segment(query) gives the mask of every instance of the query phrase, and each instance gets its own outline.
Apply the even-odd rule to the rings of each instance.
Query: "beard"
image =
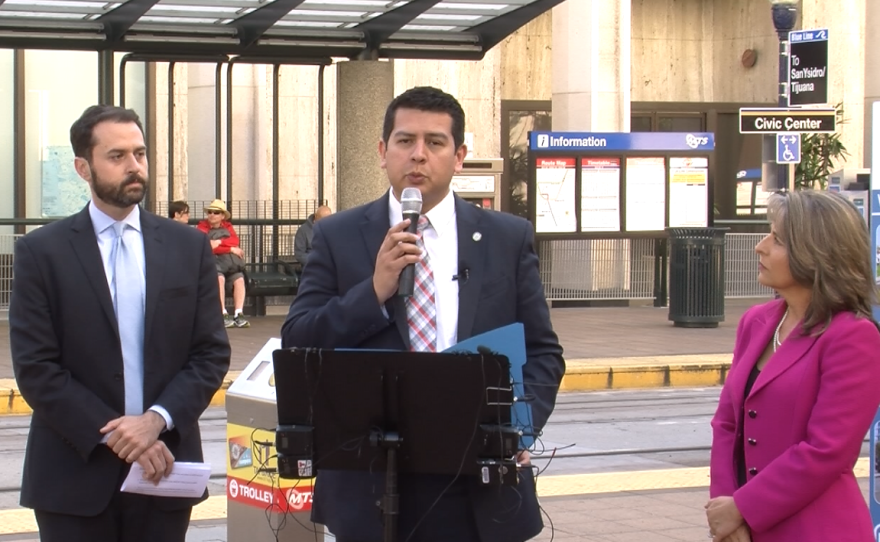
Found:
[[[147,183],[146,179],[136,174],[133,174],[127,177],[118,185],[102,180],[97,174],[94,169],[90,167],[92,179],[92,187],[96,196],[105,203],[120,208],[127,208],[140,203],[144,198],[146,193]]]

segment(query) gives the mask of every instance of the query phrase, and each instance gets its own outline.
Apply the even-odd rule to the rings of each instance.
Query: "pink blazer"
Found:
[[[781,299],[751,308],[739,322],[732,365],[713,420],[713,443],[711,453],[711,497],[732,495],[737,506],[752,531],[752,542],[873,542],[873,529],[868,509],[852,470],[880,402],[880,334],[872,322],[845,312],[835,316],[827,330],[818,338],[801,336],[798,331],[787,339],[764,367],[744,404],[743,395],[747,378],[765,347],[769,344],[785,308]],[[747,482],[742,488],[737,485],[735,449],[743,434]]]

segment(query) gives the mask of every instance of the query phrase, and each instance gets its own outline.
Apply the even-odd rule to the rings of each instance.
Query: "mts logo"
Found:
[[[688,147],[695,149],[703,145],[708,144],[708,137],[704,137],[696,136],[692,134],[686,134],[686,143]]]
[[[308,504],[312,504],[312,491],[301,491],[296,488],[290,488],[286,495],[289,506],[291,510],[301,510]]]

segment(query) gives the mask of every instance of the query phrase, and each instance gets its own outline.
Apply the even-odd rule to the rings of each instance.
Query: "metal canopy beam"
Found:
[[[230,26],[236,28],[242,47],[247,48],[256,42],[262,35],[265,32],[273,26],[276,22],[303,3],[304,0],[275,0],[275,1],[265,5],[231,22]]]
[[[154,54],[130,53],[125,56],[125,61],[129,63],[134,62],[172,62],[195,63],[206,63],[210,64],[227,62],[230,59],[225,55],[202,55],[180,54]]]
[[[538,0],[473,27],[470,31],[480,36],[484,54],[514,32],[545,12],[562,3],[565,0]]]
[[[96,20],[104,25],[104,33],[108,43],[120,41],[127,31],[160,0],[128,0],[107,13],[100,16]]]
[[[356,58],[364,46],[340,47],[331,48],[323,44],[289,46],[283,45],[262,45],[258,43],[246,52],[247,56],[258,55],[267,60],[263,63],[271,64],[275,62],[296,64],[307,59],[327,57],[329,52],[335,57]],[[485,53],[478,47],[410,47],[390,43],[382,46],[379,50],[379,57],[388,59],[437,60],[481,60]],[[49,38],[38,40],[30,38],[9,38],[0,36],[0,47],[7,48],[30,49],[97,51],[104,49],[104,42],[100,40],[69,40],[61,41]],[[126,43],[123,50],[131,53],[172,59],[180,55],[181,45],[170,41],[155,43]],[[208,44],[202,45],[187,43],[186,47],[194,57],[217,54],[237,55],[242,54],[239,45],[219,47]],[[206,60],[188,60],[194,62],[210,62]]]
[[[411,0],[406,4],[369,20],[354,27],[354,29],[365,33],[368,51],[377,51],[380,45],[386,41],[389,37],[440,2],[442,0]]]

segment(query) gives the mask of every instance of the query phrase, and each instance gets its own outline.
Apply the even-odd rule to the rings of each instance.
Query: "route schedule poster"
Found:
[[[536,169],[536,223],[535,228],[537,233],[567,233],[576,232],[575,187],[576,180],[575,163],[575,158],[550,158],[543,157],[537,158]]]
[[[669,227],[706,227],[708,222],[708,158],[702,157],[670,157]]]
[[[665,229],[666,191],[666,174],[665,159],[661,157],[627,157],[626,162],[626,231],[658,231]]]
[[[585,232],[596,231],[620,231],[620,158],[582,158],[581,163],[581,231]]]

